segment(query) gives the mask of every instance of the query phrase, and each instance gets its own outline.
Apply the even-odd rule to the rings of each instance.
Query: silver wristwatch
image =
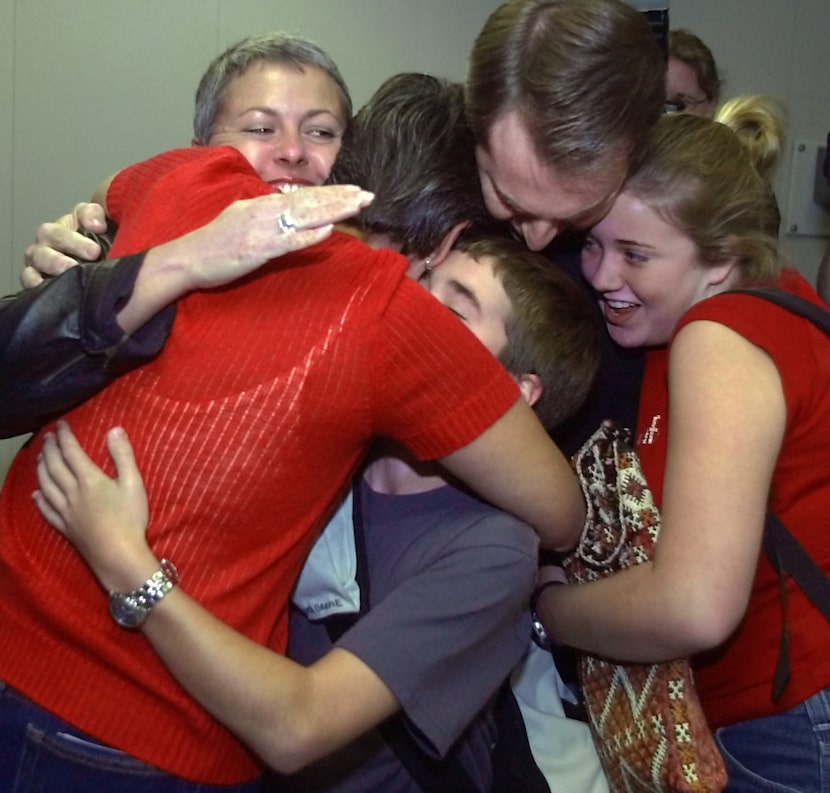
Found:
[[[530,603],[531,623],[531,637],[536,644],[543,650],[550,651],[556,643],[549,636],[538,614],[537,609],[538,602],[540,597],[545,590],[551,586],[561,585],[566,582],[556,579],[548,580],[537,586],[532,595]]]
[[[179,574],[172,562],[162,558],[159,569],[138,589],[128,593],[109,592],[109,610],[112,617],[119,626],[133,630],[140,628],[146,620],[151,610],[179,581]]]

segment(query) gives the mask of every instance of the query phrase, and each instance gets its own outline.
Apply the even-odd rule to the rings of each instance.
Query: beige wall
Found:
[[[359,106],[385,77],[398,71],[421,70],[460,80],[474,35],[500,0],[105,0],[0,0],[0,167],[0,288],[4,293],[16,289],[22,253],[39,222],[56,217],[87,197],[100,179],[129,162],[189,141],[193,90],[207,62],[224,47],[252,32],[280,29],[308,36],[326,48],[339,64]],[[726,96],[753,91],[772,93],[790,106],[792,139],[823,140],[830,126],[830,50],[827,0],[670,0],[671,25],[691,27],[709,43],[728,78]],[[804,273],[814,277],[824,239],[785,238],[786,247]],[[778,179],[779,202],[786,208],[789,188],[789,156]],[[4,470],[22,438],[0,443],[0,477]]]

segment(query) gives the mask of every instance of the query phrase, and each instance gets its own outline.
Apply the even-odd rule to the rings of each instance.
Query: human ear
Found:
[[[737,261],[734,257],[731,257],[718,264],[711,266],[706,266],[705,281],[707,294],[712,295],[733,288],[736,284],[739,277],[740,273]]]
[[[466,227],[470,225],[470,221],[464,221],[458,223],[448,232],[435,250],[427,257],[429,264],[429,269],[436,267],[442,263],[447,257],[453,248],[460,234]]]
[[[539,376],[532,373],[525,373],[518,376],[514,376],[523,397],[527,403],[531,407],[536,404],[543,394],[544,387]]]

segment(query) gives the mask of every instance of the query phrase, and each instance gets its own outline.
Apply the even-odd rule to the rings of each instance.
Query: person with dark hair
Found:
[[[412,263],[430,261],[433,267],[437,265],[439,252],[455,240],[461,228],[470,226],[503,234],[508,233],[509,226],[492,220],[480,196],[472,132],[466,120],[462,85],[424,74],[406,73],[391,77],[383,83],[361,109],[346,135],[346,144],[331,173],[334,183],[370,185],[378,198],[359,213],[354,221],[375,240],[389,238]],[[352,137],[360,138],[360,146],[349,146]],[[411,274],[420,275],[424,265],[420,263]],[[459,195],[476,197],[459,202]]]
[[[531,249],[542,250],[584,284],[578,265],[579,235],[606,214],[630,170],[635,167],[646,138],[662,112],[665,99],[665,58],[646,16],[621,0],[510,0],[492,13],[476,40],[470,56],[466,85],[467,112],[477,141],[476,153],[485,201],[494,217],[511,222]],[[628,426],[635,420],[642,368],[642,354],[624,350],[606,339],[599,377],[583,407],[570,421],[558,427],[553,437],[566,454],[574,454],[605,418],[613,418]]]
[[[474,44],[469,61],[466,89],[467,111],[478,143],[477,158],[487,207],[495,217],[511,221],[531,249],[540,250],[562,231],[588,228],[608,211],[647,135],[663,109],[665,64],[655,36],[645,16],[621,0],[514,0],[499,7],[487,21]]]
[[[686,29],[678,29],[669,31],[668,43],[669,49],[668,69],[666,80],[666,102],[668,107],[675,112],[686,112],[711,118],[715,115],[720,102],[722,83],[714,57],[710,49],[697,35]]]
[[[540,258],[527,253],[514,241],[478,238],[493,226],[481,199],[469,129],[465,123],[460,86],[427,75],[403,74],[386,81],[353,121],[352,132],[346,136],[339,175],[375,187],[375,203],[390,205],[390,211],[361,212],[350,222],[354,232],[373,244],[390,245],[409,251],[410,274],[427,273],[427,278],[456,313],[462,313],[511,372],[521,373],[522,390],[549,428],[565,419],[583,398],[593,376],[598,329],[580,289]],[[527,622],[527,587],[532,583],[535,553],[527,553],[528,529],[480,504],[469,514],[476,532],[461,532],[465,523],[449,522],[458,533],[453,564],[462,567],[470,596],[480,604],[486,595],[499,593],[485,620],[457,610],[451,626],[446,620],[446,604],[425,605],[419,615],[440,614],[430,650],[415,667],[390,657],[378,669],[393,686],[402,669],[432,678],[431,670],[445,665],[448,653],[457,660],[463,652],[474,651],[479,659],[483,641],[494,650],[477,683],[465,675],[466,707],[457,709],[435,737],[435,746],[450,755],[447,765],[473,761],[475,779],[485,785],[490,776],[487,736],[493,729],[491,712],[486,710],[457,746],[453,739],[481,709],[524,650],[528,633],[515,626]],[[445,482],[423,463],[406,462],[401,448],[391,460],[375,459],[371,471],[397,470],[396,487],[408,480],[422,488],[441,487]],[[296,614],[291,627],[291,653],[302,659],[317,660],[320,627]],[[329,774],[336,784],[351,785],[380,768],[398,778],[409,779],[408,770],[382,752],[357,776],[342,769]],[[407,611],[393,594],[373,618],[372,641],[382,647],[406,647],[399,636],[386,640],[375,624],[385,612],[399,615],[389,621],[407,620]],[[424,544],[445,547],[449,516],[437,510],[435,534],[417,520],[422,541],[412,539],[408,553],[417,554]],[[409,566],[384,568],[396,591],[408,581],[410,588],[434,573],[440,557],[431,557],[430,565],[421,565],[418,580]],[[407,164],[406,177],[386,185],[388,171],[374,167],[389,149],[400,153]],[[452,680],[420,690],[416,714],[432,713]],[[368,553],[388,553],[385,543],[411,535],[385,529],[368,535],[365,541]],[[319,575],[309,597],[309,610],[315,622],[332,610],[330,602],[321,607]],[[491,525],[501,538],[487,553],[478,521],[491,514],[484,525]],[[415,213],[399,211],[410,204],[434,220],[430,229]],[[471,224],[457,250],[450,252],[450,245],[466,224]],[[498,587],[486,573],[494,564],[502,570]],[[376,605],[387,584],[376,583],[371,603]],[[84,269],[78,267],[56,281],[56,285]],[[530,566],[525,575],[516,574],[523,560]],[[446,265],[437,277],[433,267],[446,259]],[[444,575],[443,580],[459,594],[458,585]],[[301,190],[288,195],[298,200],[309,193]],[[453,497],[459,506],[471,500],[460,495]],[[479,593],[471,589],[474,581],[481,581]],[[412,496],[401,502],[412,507]],[[505,350],[499,337],[509,340]],[[389,790],[385,780],[378,789]]]
[[[341,747],[343,751],[276,785],[281,790],[421,791],[416,774],[375,731],[362,735],[402,707],[417,752],[429,745],[424,764],[437,763],[430,755],[447,756],[435,774],[459,765],[474,790],[489,791],[492,783],[491,751],[496,729],[488,702],[525,650],[529,634],[528,598],[536,577],[536,541],[530,528],[452,485],[440,467],[418,461],[398,445],[383,444],[356,484],[348,508],[360,528],[370,603],[364,616],[333,645],[326,623],[295,615],[289,633],[293,656],[307,667],[261,649],[241,634],[233,634],[177,589],[168,594],[144,625],[144,634],[187,688],[273,767],[291,772]],[[512,241],[490,238],[461,243],[423,282],[506,366],[548,427],[567,418],[589,388],[597,362],[599,331],[583,293],[571,279]],[[145,537],[147,507],[143,490],[126,486],[138,473],[124,433],[109,436],[119,480],[109,480],[83,453],[63,425],[44,447],[39,502],[45,515],[78,545],[105,586],[134,566],[139,579],[140,557],[152,556]]]
[[[107,459],[99,440],[114,423],[128,428],[153,499],[152,550],[176,558],[188,593],[246,636],[239,639],[259,655],[285,649],[288,593],[318,529],[374,435],[382,435],[408,446],[421,458],[441,459],[452,473],[547,534],[549,543],[564,548],[574,541],[584,509],[567,464],[528,408],[518,401],[519,389],[486,349],[447,311],[404,275],[409,261],[336,232],[320,244],[282,258],[223,289],[183,297],[165,351],[142,369],[126,374],[69,414],[69,422],[98,465]],[[26,705],[17,725],[4,718],[5,746],[22,739],[19,729],[53,711],[67,722],[50,728],[75,737],[93,752],[128,751],[129,765],[148,775],[148,787],[167,775],[210,784],[243,784],[259,770],[253,757],[177,686],[143,639],[125,634],[119,625],[141,624],[157,599],[179,600],[174,569],[164,561],[141,573],[144,587],[125,569],[108,581],[115,623],[95,605],[99,588],[92,577],[77,570],[68,545],[42,541],[45,528],[29,502],[39,444],[49,433],[42,431],[16,458],[3,492],[2,589],[16,594],[2,599],[2,619],[15,639],[3,654],[4,709]],[[116,256],[164,242],[198,227],[230,202],[274,193],[236,148],[219,146],[166,154],[125,170],[112,181],[106,200],[120,229],[110,254]],[[270,730],[258,731],[254,751],[270,746],[289,770],[367,728],[364,715],[307,743],[302,729],[274,745]],[[77,682],[95,679],[95,694],[68,691],[41,666],[57,664]],[[356,655],[337,653],[358,681],[342,697],[377,679]],[[378,720],[397,708],[391,691],[363,703]],[[276,227],[290,237],[303,219],[284,211]],[[90,782],[88,766],[73,768],[87,790],[114,785],[112,781]],[[201,611],[192,647],[208,636]],[[71,632],[40,631],[37,626],[72,623]],[[332,699],[307,716],[331,716]],[[179,630],[175,658],[186,660]],[[197,688],[210,679],[201,666]],[[225,686],[209,687],[224,701]],[[257,676],[244,683],[257,692]],[[473,201],[481,199],[475,180]]]

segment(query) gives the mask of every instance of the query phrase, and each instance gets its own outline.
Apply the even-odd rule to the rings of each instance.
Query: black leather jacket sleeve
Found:
[[[162,348],[171,330],[175,314],[173,305],[162,311],[131,336],[127,336],[116,323],[116,314],[131,295],[144,253],[116,260],[79,265],[33,289],[26,290],[0,300],[0,437],[10,437],[33,431],[98,392],[119,375],[152,359]]]

